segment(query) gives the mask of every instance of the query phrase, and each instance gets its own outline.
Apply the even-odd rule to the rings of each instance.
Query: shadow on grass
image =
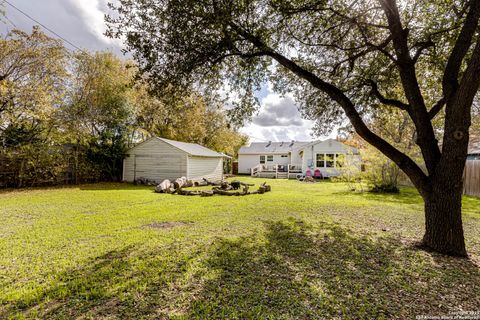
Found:
[[[333,224],[324,224],[318,229],[314,229],[297,220],[292,223],[271,223],[267,225],[266,242],[260,245],[248,239],[219,241],[207,262],[215,277],[204,284],[202,293],[197,296],[187,313],[186,319],[379,319],[386,318],[409,319],[421,314],[444,314],[462,305],[465,310],[476,310],[480,304],[480,273],[478,267],[469,261],[440,256],[432,256],[401,244],[398,240],[391,238],[381,238],[375,241],[365,237],[356,237],[348,230]]]
[[[80,268],[60,274],[49,287],[37,288],[34,295],[16,301],[12,301],[0,310],[0,319],[21,315],[26,318],[59,319],[72,319],[83,318],[90,319],[107,318],[136,319],[140,317],[157,318],[158,309],[165,306],[168,294],[177,278],[181,277],[187,268],[188,258],[173,246],[167,249],[148,251],[139,253],[139,248],[134,245],[123,249],[109,252],[90,261]]]
[[[399,204],[414,205],[418,205],[423,206],[423,200],[416,190],[409,188],[401,188],[400,193],[378,193],[366,191],[362,192],[356,192],[348,191],[336,192],[332,194],[344,197],[342,196],[358,197],[366,200],[371,201],[386,203]]]
[[[103,183],[85,184],[79,185],[77,186],[80,190],[85,191],[97,191],[106,190],[104,191],[113,190],[129,190],[142,189],[151,190],[153,191],[155,187],[154,186],[138,185],[134,185],[133,183],[119,182],[101,182]]]
[[[116,190],[130,190],[139,189],[154,190],[154,186],[136,185],[131,183],[111,182],[99,182],[97,183],[82,184],[74,185],[76,184],[63,185],[41,186],[30,187],[16,188],[0,188],[0,194],[5,194],[17,192],[24,192],[48,190],[76,189],[79,189],[83,191]]]
[[[141,252],[135,246],[109,253],[93,260],[81,268],[60,275],[56,284],[44,290],[32,301],[17,301],[9,310],[22,312],[26,316],[52,319],[82,317],[86,318],[207,319],[398,319],[409,319],[421,314],[438,315],[460,308],[464,310],[476,310],[480,304],[480,269],[468,260],[432,255],[404,245],[397,239],[389,237],[374,239],[354,234],[351,230],[329,223],[312,226],[296,220],[288,220],[283,222],[265,222],[265,235],[230,240],[217,238],[209,248],[198,247],[192,252],[182,250],[181,246]]]

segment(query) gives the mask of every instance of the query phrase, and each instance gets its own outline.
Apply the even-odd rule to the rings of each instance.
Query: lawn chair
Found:
[[[307,177],[311,177],[312,175],[312,171],[309,169],[307,169],[305,175]]]
[[[319,169],[315,169],[314,172],[313,178],[314,177],[316,179],[323,179],[323,176],[320,170]]]

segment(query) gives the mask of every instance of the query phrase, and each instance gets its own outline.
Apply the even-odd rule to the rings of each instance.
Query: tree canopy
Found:
[[[164,1],[126,1],[117,6],[111,5],[120,15],[106,19],[110,24],[109,36],[125,37],[127,48],[140,64],[141,71],[161,89],[174,83],[178,88],[191,85],[193,80],[213,86],[222,84],[225,79],[229,80],[232,89],[242,94],[245,102],[253,102],[250,95],[267,79],[275,83],[277,91],[293,91],[307,116],[319,122],[319,132],[330,130],[334,126],[323,126],[324,122],[339,124],[345,119],[345,113],[330,103],[333,99],[323,90],[308,85],[308,73],[342,89],[361,114],[371,112],[372,102],[390,104],[405,110],[408,103],[404,93],[391,91],[401,79],[395,67],[397,60],[392,36],[382,8],[378,1],[288,1],[284,0],[236,1],[198,1],[186,0]],[[448,54],[452,49],[466,15],[468,5],[462,1],[448,1],[440,3],[429,1],[404,1],[398,9],[399,19],[404,22],[403,29],[408,32],[407,45],[417,68],[423,71],[416,82],[422,90],[426,107],[431,108],[442,96],[441,82],[433,80],[441,78]],[[255,110],[250,103],[242,103],[242,114],[249,117]],[[432,110],[431,116],[438,110]]]
[[[36,139],[47,138],[38,133],[43,130],[49,131],[54,125],[52,116],[55,112],[55,108],[59,106],[63,100],[65,89],[62,85],[66,78],[67,52],[60,41],[48,37],[35,27],[30,35],[26,33],[15,29],[9,38],[0,40],[0,134],[3,138],[3,144],[13,146],[31,142]]]

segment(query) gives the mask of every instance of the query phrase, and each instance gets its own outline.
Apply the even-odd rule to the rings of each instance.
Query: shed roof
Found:
[[[308,144],[308,142],[293,141],[289,142],[252,142],[249,146],[245,146],[241,147],[238,153],[241,154],[276,154],[287,153],[304,145]]]
[[[164,138],[157,137],[158,139],[175,147],[189,154],[194,156],[213,157],[225,157],[225,155],[212,150],[198,144],[193,143],[189,143],[172,140]]]
[[[153,139],[157,139],[166,143],[188,154],[193,156],[212,157],[220,157],[224,158],[229,156],[223,154],[207,148],[198,144],[193,143],[189,143],[172,140],[155,136],[148,139],[139,144],[132,148],[133,149],[144,143]]]

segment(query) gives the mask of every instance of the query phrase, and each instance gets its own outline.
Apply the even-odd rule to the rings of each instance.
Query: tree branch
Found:
[[[480,39],[478,39],[470,60],[458,87],[449,99],[447,98],[445,114],[445,120],[442,149],[449,151],[449,157],[442,157],[439,170],[444,170],[452,167],[448,165],[453,161],[461,161],[462,166],[459,169],[463,170],[463,166],[468,149],[469,135],[469,130],[471,123],[471,110],[474,98],[477,93],[480,86]]]
[[[454,114],[453,117],[456,118],[464,118],[470,120],[471,108],[474,99],[479,89],[480,83],[480,36],[477,41],[470,60],[464,73],[461,79],[458,91],[455,98],[458,101],[454,104],[457,106],[456,109],[452,110]]]
[[[429,113],[429,118],[432,119],[440,112],[445,105],[446,103],[446,99],[447,98],[443,97],[438,101],[437,101],[430,110]]]
[[[397,61],[393,55],[385,49],[392,40],[393,39],[392,35],[389,35],[381,44],[377,45],[373,44],[368,38],[367,33],[363,25],[357,24],[359,25],[357,25],[361,35],[365,42],[365,45],[370,48],[374,49],[370,51],[376,50],[382,53],[393,62],[397,64]]]
[[[428,49],[427,48],[435,46],[434,42],[430,39],[427,41],[421,42],[416,45],[418,48],[413,58],[412,59],[414,63],[416,63],[420,57],[424,50]]]
[[[215,59],[211,61],[211,64],[214,65],[227,58],[230,57],[234,56],[239,57],[244,59],[248,59],[256,57],[265,56],[266,52],[261,51],[249,53],[243,53],[236,48],[232,48],[232,52],[227,54],[222,55]]]
[[[410,55],[410,51],[408,45],[408,36],[409,30],[403,28],[396,0],[378,0],[382,6],[388,21],[390,31],[393,37],[393,43],[398,62],[397,64],[403,88],[410,107],[411,106],[409,114],[413,121],[418,135],[417,143],[420,147],[429,174],[433,175],[440,158],[441,154],[430,119],[420,87],[416,73],[414,61]]]
[[[379,101],[383,104],[393,106],[403,110],[408,111],[410,108],[410,106],[398,100],[386,98],[379,92],[377,83],[370,79],[370,80],[367,81],[368,83],[372,88],[372,94],[376,96]]]
[[[0,110],[0,115],[7,109],[8,103],[11,101],[9,100],[5,100],[1,103]]]
[[[470,8],[468,12],[463,26],[448,60],[444,73],[442,83],[444,96],[449,99],[458,87],[458,77],[462,63],[471,45],[473,37],[477,29],[480,16],[480,1],[476,0],[471,0],[469,4]]]
[[[429,189],[430,186],[429,179],[415,162],[409,157],[394,147],[382,138],[370,130],[364,122],[351,100],[338,88],[332,84],[321,79],[311,72],[303,68],[293,61],[275,51],[264,43],[261,38],[251,34],[233,23],[231,23],[231,27],[248,41],[279,63],[279,64],[288,69],[299,77],[307,81],[316,88],[328,95],[331,99],[337,102],[342,108],[358,134],[369,143],[373,145],[385,155],[393,161],[407,174],[418,189],[422,192]]]

